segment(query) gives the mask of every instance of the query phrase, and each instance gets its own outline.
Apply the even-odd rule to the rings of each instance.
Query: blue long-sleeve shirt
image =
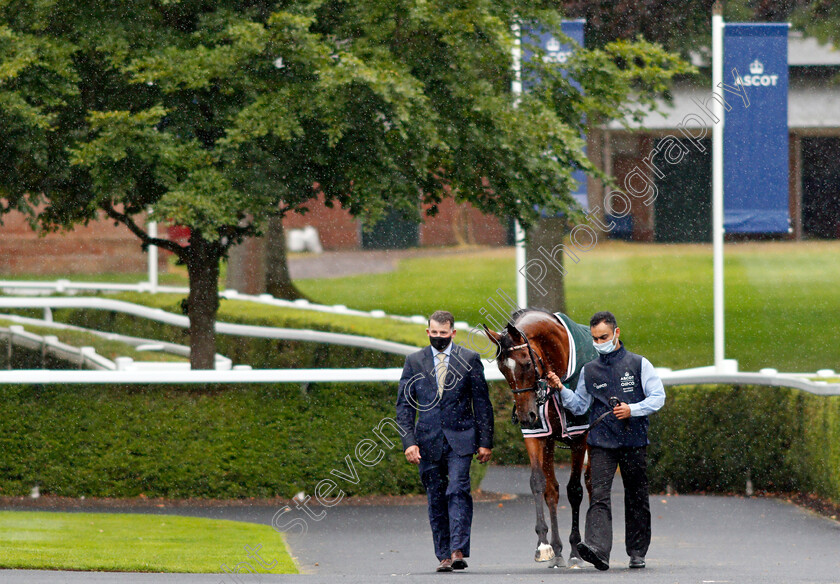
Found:
[[[647,416],[659,410],[664,404],[666,396],[662,382],[651,363],[646,358],[642,357],[641,376],[641,381],[645,399],[637,403],[629,404],[631,412],[631,417]],[[593,397],[586,389],[585,376],[586,370],[584,366],[583,372],[579,377],[577,386],[574,392],[570,389],[563,386],[560,394],[563,405],[576,415],[580,415],[586,412],[592,404]]]

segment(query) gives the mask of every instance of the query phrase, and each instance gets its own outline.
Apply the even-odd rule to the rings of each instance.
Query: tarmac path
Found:
[[[434,582],[454,578],[484,584],[562,582],[643,582],[652,584],[795,583],[840,583],[840,523],[777,499],[690,495],[652,496],[653,539],[645,570],[629,570],[623,543],[623,503],[621,478],[616,478],[613,497],[614,537],[610,571],[600,573],[588,564],[582,569],[551,569],[532,560],[536,542],[533,501],[529,493],[527,468],[491,467],[482,485],[484,491],[518,495],[511,500],[475,503],[470,567],[461,573],[437,574],[425,505],[367,505],[339,504],[320,522],[310,521],[307,535],[292,534],[287,539],[303,575],[151,574],[13,570],[0,570],[0,584],[77,584],[90,583],[143,584],[240,584],[285,582],[366,584],[390,582]],[[164,513],[238,520],[268,524],[277,509],[263,506],[135,508],[136,512]],[[566,507],[558,512],[564,543],[564,558],[568,558],[568,533],[571,512]],[[557,476],[563,486],[569,471],[561,466]]]

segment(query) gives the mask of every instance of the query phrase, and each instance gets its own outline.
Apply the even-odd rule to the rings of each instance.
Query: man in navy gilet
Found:
[[[599,357],[583,366],[575,392],[563,386],[554,372],[548,374],[549,382],[556,387],[561,387],[562,404],[576,415],[589,411],[591,428],[587,439],[590,449],[592,496],[586,518],[585,539],[578,546],[579,556],[600,570],[608,570],[612,544],[612,518],[610,492],[616,469],[620,468],[624,486],[626,551],[630,558],[629,568],[643,568],[651,537],[651,523],[647,474],[648,416],[661,408],[665,400],[665,391],[661,380],[648,360],[627,350],[619,339],[620,331],[613,313],[597,312],[590,320],[590,331]],[[605,414],[599,423],[594,423]]]
[[[446,572],[467,568],[466,558],[470,556],[470,537],[473,508],[470,480],[470,465],[474,454],[481,463],[488,462],[492,455],[494,417],[480,355],[453,342],[455,332],[453,315],[446,311],[437,311],[430,316],[427,331],[430,345],[407,356],[399,387],[397,403],[397,421],[403,430],[402,440],[406,458],[410,463],[419,465],[420,477],[427,493],[429,518],[438,562],[437,571]]]

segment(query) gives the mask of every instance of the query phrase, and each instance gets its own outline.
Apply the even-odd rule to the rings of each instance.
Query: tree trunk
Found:
[[[264,272],[265,276],[265,292],[277,298],[290,299],[305,298],[304,294],[295,287],[290,276],[286,252],[286,243],[282,217],[270,217],[266,235]]]
[[[567,232],[566,219],[561,217],[551,217],[541,219],[528,230],[528,240],[526,246],[526,257],[528,262],[534,260],[541,262],[544,273],[538,282],[528,282],[527,300],[528,306],[543,308],[553,312],[558,311],[566,313],[564,286],[564,277],[565,273],[564,260],[565,250],[556,246],[564,244],[564,238]],[[529,274],[537,280],[539,274],[539,270],[529,270]]]
[[[218,306],[218,287],[220,255],[218,245],[207,241],[199,233],[193,232],[190,238],[190,251],[187,264],[190,288],[187,304],[187,311],[190,322],[189,332],[190,336],[190,359],[191,369],[214,369],[216,350],[215,325]]]
[[[242,242],[231,247],[228,252],[226,287],[230,290],[235,290],[243,294],[256,295],[266,292],[265,286],[266,278],[264,267],[266,254],[265,249],[266,237],[249,237]]]

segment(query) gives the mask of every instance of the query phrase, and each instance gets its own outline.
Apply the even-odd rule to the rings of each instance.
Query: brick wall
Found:
[[[420,227],[420,246],[436,246],[464,244],[479,245],[506,245],[507,230],[505,225],[496,217],[484,214],[468,203],[457,204],[452,198],[447,198],[438,205],[439,211],[435,217],[425,217],[424,222]]]
[[[0,278],[4,274],[29,274],[37,276],[46,276],[58,274],[89,274],[105,272],[126,273],[144,272],[147,268],[147,256],[141,249],[139,240],[123,226],[114,226],[113,222],[103,218],[86,226],[78,226],[71,231],[40,236],[30,228],[22,213],[12,212],[3,217],[3,223],[0,227]],[[460,244],[501,245],[506,244],[506,226],[493,216],[485,215],[467,203],[457,204],[450,198],[440,204],[440,213],[434,217],[426,217],[420,228],[420,246],[443,246]],[[304,215],[293,213],[284,219],[285,230],[311,225],[318,229],[325,250],[359,249],[361,244],[359,223],[346,211],[340,208],[326,208],[322,196],[310,204],[310,211]],[[169,253],[159,249],[159,265],[161,271],[165,270]],[[162,228],[158,229],[162,235],[167,232]]]
[[[359,223],[345,210],[337,206],[329,208],[324,205],[324,198],[322,193],[308,205],[309,211],[304,214],[292,213],[283,218],[283,226],[285,230],[300,228],[310,225],[318,230],[322,245],[325,250],[355,249],[359,248],[361,244]]]
[[[420,246],[444,246],[462,244],[495,245],[505,245],[507,237],[506,225],[496,218],[482,213],[467,203],[456,204],[453,199],[446,199],[439,206],[439,213],[434,217],[424,217],[424,223],[420,225]],[[318,230],[324,250],[359,249],[361,245],[359,222],[346,211],[339,208],[327,208],[323,203],[323,196],[309,204],[309,212],[303,215],[294,213],[284,217],[284,229],[300,228],[310,225]]]
[[[3,223],[0,227],[0,274],[19,274],[46,275],[63,274],[88,274],[104,272],[144,272],[147,268],[147,254],[141,250],[139,239],[122,226],[114,226],[112,222],[103,219],[85,226],[78,226],[70,232],[54,233],[42,237],[32,230],[21,213],[12,212],[2,218]],[[167,253],[159,249],[160,268],[165,269]]]

